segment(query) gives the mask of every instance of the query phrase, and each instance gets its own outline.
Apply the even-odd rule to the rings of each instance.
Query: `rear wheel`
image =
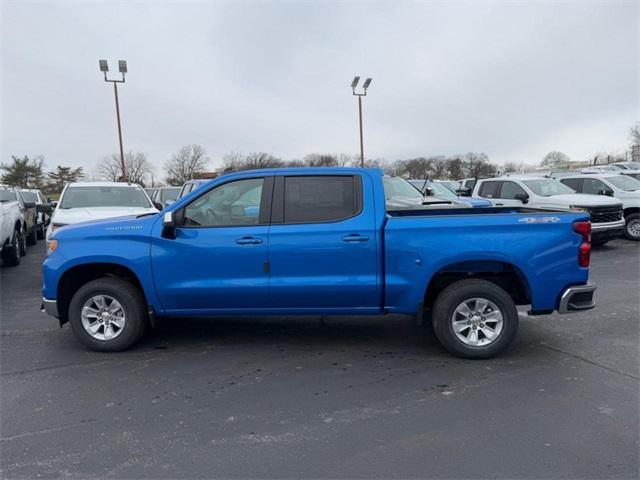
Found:
[[[18,241],[19,251],[20,256],[26,256],[27,252],[27,245],[26,234],[24,230],[25,229],[21,229],[19,233]]]
[[[85,346],[92,350],[106,352],[122,351],[130,347],[142,337],[146,329],[148,320],[145,301],[144,297],[137,287],[125,280],[111,277],[105,277],[90,282],[81,287],[74,295],[69,306],[69,320],[75,335]]]
[[[504,351],[511,343],[518,329],[518,315],[515,303],[507,292],[495,284],[481,279],[470,279],[455,282],[442,291],[435,302],[433,313],[433,325],[435,334],[444,348],[454,355],[465,358],[474,359],[490,358]]]
[[[627,216],[624,221],[626,221],[624,234],[626,238],[632,240],[636,241],[640,241],[640,213],[635,213]]]
[[[19,265],[20,261],[19,233],[19,232],[16,228],[13,233],[10,244],[5,246],[2,250],[2,259],[5,266],[15,266]]]
[[[34,226],[30,232],[28,234],[26,239],[27,245],[31,246],[36,245],[37,241],[37,226]]]

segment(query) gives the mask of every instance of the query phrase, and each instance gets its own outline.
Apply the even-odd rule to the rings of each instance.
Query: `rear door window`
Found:
[[[592,194],[597,195],[600,191],[605,190],[611,190],[603,182],[597,179],[593,178],[584,178],[582,186],[582,193],[587,194]]]
[[[502,186],[500,192],[500,198],[505,199],[516,199],[516,195],[520,194],[523,195],[527,195],[524,189],[516,183],[512,181],[503,181]]]
[[[347,219],[359,213],[361,206],[360,176],[326,176],[292,176],[284,177],[283,194],[283,209],[282,213],[284,223],[308,223],[333,222]]]
[[[498,198],[499,187],[501,182],[495,181],[486,181],[481,184],[479,192],[479,196],[486,198]]]

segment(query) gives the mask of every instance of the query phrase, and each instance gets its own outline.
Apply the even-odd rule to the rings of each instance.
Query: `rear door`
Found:
[[[496,201],[495,206],[506,206],[510,207],[515,206],[523,206],[523,201],[516,199],[516,195],[528,195],[526,191],[517,183],[513,181],[508,181],[506,180],[501,182],[499,197]]]
[[[365,202],[365,197],[373,199],[373,186],[368,176],[356,174],[334,175],[292,175],[276,177],[269,236],[270,300],[274,307],[302,312],[325,311],[362,312],[379,309],[382,296],[378,276],[378,250],[373,201]]]

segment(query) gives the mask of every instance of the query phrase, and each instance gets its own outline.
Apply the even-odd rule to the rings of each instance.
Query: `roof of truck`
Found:
[[[141,188],[141,185],[135,183],[121,182],[94,181],[96,182],[73,182],[68,184],[68,186],[81,187],[93,187],[98,186],[98,187],[102,186],[111,187],[122,187]]]

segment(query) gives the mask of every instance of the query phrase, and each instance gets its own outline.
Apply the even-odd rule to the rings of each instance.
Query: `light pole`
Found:
[[[125,83],[125,75],[127,72],[127,64],[125,60],[119,60],[118,62],[119,68],[122,78],[117,80],[115,79],[108,79],[107,74],[109,70],[107,60],[99,60],[99,65],[100,71],[104,73],[104,78],[105,82],[113,83],[114,89],[117,122],[119,141],[120,155],[122,175],[121,181],[126,181],[127,179],[125,169],[124,151],[123,146],[121,125],[120,116],[117,83]]]
[[[361,77],[355,76],[351,84],[352,92],[353,95],[358,97],[359,121],[360,145],[360,161],[361,167],[364,167],[364,160],[363,137],[363,129],[362,106],[362,97],[367,95],[367,90],[373,78],[367,78],[363,84],[363,90],[360,94],[356,92],[356,88]]]

